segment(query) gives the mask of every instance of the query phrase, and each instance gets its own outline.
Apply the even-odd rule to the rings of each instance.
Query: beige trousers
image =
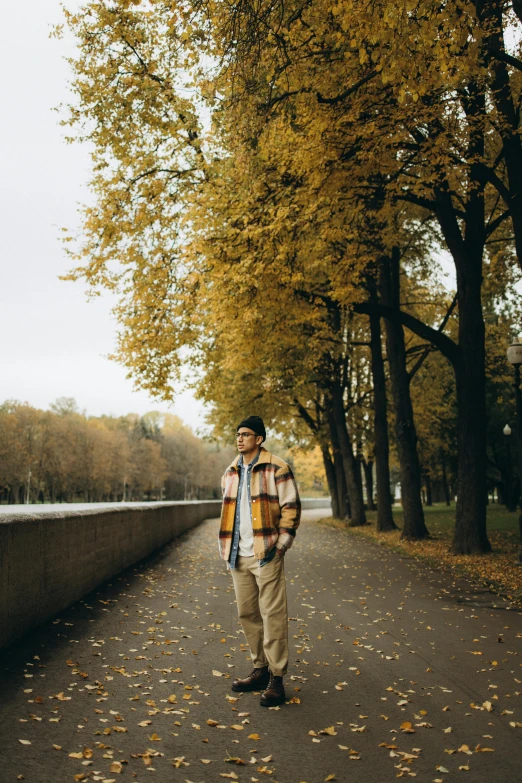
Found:
[[[268,665],[272,674],[276,676],[284,676],[288,667],[288,618],[286,588],[284,569],[284,556],[276,555],[271,561],[261,567],[255,557],[237,556],[235,569],[231,569],[237,604],[239,619],[249,645],[253,664],[256,669]]]

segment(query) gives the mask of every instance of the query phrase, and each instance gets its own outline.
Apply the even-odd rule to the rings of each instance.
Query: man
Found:
[[[284,561],[284,554],[292,545],[300,519],[301,507],[297,486],[289,465],[260,446],[267,437],[262,418],[250,415],[238,425],[236,437],[239,455],[226,470],[222,479],[223,502],[219,535],[220,553],[232,575],[240,621],[249,646],[254,669],[246,678],[233,680],[232,691],[247,691],[264,690],[260,700],[261,706],[277,706],[285,701],[283,679],[288,667],[288,619]]]

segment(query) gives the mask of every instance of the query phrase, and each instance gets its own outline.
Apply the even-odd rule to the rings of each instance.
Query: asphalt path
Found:
[[[379,782],[414,776],[420,781],[522,781],[522,613],[509,603],[346,532],[316,523],[320,510],[305,513],[293,547],[284,557],[289,599],[290,666],[285,680],[287,703],[278,708],[261,708],[258,693],[234,694],[229,688],[234,677],[247,675],[252,669],[237,617],[231,577],[217,553],[217,520],[208,520],[84,598],[0,656],[0,783],[67,783],[71,781],[216,783],[226,780],[281,783],[319,783],[325,780]]]

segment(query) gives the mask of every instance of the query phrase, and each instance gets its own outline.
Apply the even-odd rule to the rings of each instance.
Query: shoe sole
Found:
[[[247,688],[237,687],[231,686],[231,690],[234,692],[248,692],[261,691],[265,690],[268,684],[268,682],[265,684],[257,685],[253,687],[245,687]]]
[[[286,696],[282,699],[277,701],[267,702],[260,701],[260,706],[265,707],[279,706],[280,705],[285,703],[286,699]]]

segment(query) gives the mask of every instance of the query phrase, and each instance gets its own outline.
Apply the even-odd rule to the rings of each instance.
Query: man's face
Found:
[[[236,434],[236,440],[239,453],[243,454],[247,454],[251,452],[257,451],[258,446],[262,443],[263,438],[255,433],[247,427],[241,427]]]

